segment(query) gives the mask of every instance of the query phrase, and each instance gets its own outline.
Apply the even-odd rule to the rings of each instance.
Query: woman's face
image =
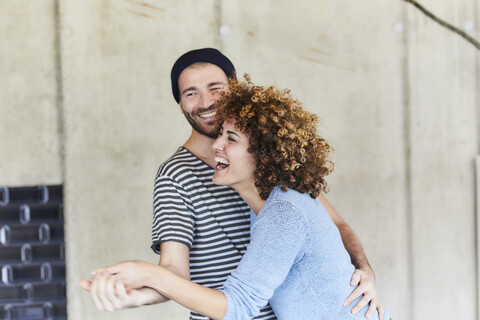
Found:
[[[250,188],[255,185],[253,176],[255,168],[255,163],[254,154],[248,152],[249,145],[249,137],[238,130],[234,127],[234,121],[228,120],[223,123],[219,130],[219,135],[213,145],[215,152],[215,160],[217,163],[213,177],[213,183],[220,185],[227,185],[239,191],[245,188]]]

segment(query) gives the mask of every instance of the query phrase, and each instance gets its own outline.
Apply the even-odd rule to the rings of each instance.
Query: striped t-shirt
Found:
[[[247,248],[250,238],[250,209],[240,197],[236,191],[229,187],[216,185],[212,181],[214,169],[194,155],[184,147],[180,147],[172,157],[160,166],[155,180],[153,205],[154,217],[152,231],[152,248],[156,253],[160,253],[160,244],[169,241],[181,242],[190,248],[190,275],[192,281],[210,288],[221,289],[228,275],[235,270]],[[271,308],[267,305],[255,319],[276,319]],[[209,319],[192,311],[189,319]]]

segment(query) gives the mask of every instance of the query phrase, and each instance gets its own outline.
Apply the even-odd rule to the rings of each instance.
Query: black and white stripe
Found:
[[[237,266],[245,252],[250,239],[250,209],[240,197],[236,191],[228,187],[215,185],[212,181],[213,169],[182,146],[176,153],[159,168],[155,181],[153,206],[154,216],[152,231],[152,249],[158,254],[161,242],[173,241],[182,243],[188,246],[190,250],[190,273],[192,281],[211,288],[220,289],[227,277]],[[256,319],[277,319],[268,305]],[[190,319],[203,320],[208,318],[192,312]]]

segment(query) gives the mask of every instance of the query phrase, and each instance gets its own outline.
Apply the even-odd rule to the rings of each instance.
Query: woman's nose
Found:
[[[221,140],[222,136],[220,134],[215,141],[212,146],[214,151],[219,152],[217,151],[222,151],[223,149],[223,144]]]

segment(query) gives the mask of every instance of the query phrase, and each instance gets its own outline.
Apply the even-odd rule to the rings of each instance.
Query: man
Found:
[[[171,72],[172,90],[174,97],[192,128],[191,136],[177,152],[160,167],[155,180],[154,195],[154,219],[152,231],[152,250],[161,254],[159,264],[182,277],[211,288],[220,288],[228,275],[236,268],[249,243],[250,209],[232,188],[213,184],[212,179],[215,163],[212,145],[217,135],[215,124],[216,107],[215,103],[228,85],[228,78],[236,76],[234,67],[230,60],[216,49],[206,48],[187,52],[176,61]],[[369,317],[377,307],[382,317],[384,312],[377,301],[374,275],[358,239],[349,227],[324,197],[320,196],[320,200],[339,229],[344,243],[357,269],[352,277],[351,286],[358,286],[346,300],[346,306],[363,294],[363,298],[351,311],[355,313],[370,302],[370,309],[365,316]],[[90,283],[83,282],[81,286],[90,291],[93,301],[100,310],[113,310],[167,301],[169,299],[148,288],[144,288],[127,292],[122,286],[114,286],[112,278],[100,276]],[[267,305],[256,319],[276,319],[271,309]],[[207,319],[201,315],[191,312],[191,319]]]

